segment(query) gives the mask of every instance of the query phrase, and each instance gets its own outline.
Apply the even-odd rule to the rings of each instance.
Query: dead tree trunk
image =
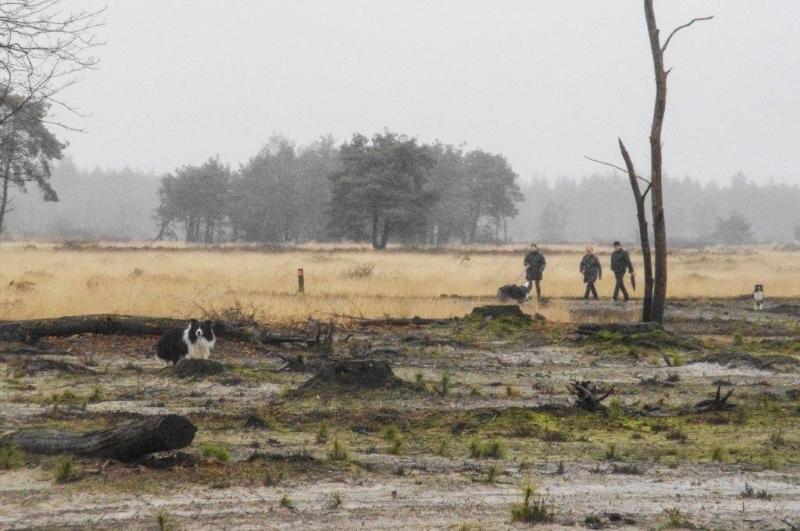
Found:
[[[663,322],[667,288],[667,239],[662,180],[662,132],[667,100],[667,81],[670,70],[665,70],[664,55],[671,40],[677,32],[690,26],[696,21],[709,20],[714,17],[697,18],[675,29],[662,45],[653,7],[654,0],[644,0],[644,7],[655,77],[656,91],[650,137],[651,167],[651,203],[654,238],[655,264],[652,311],[653,321]]]
[[[671,40],[676,33],[699,21],[709,20],[714,17],[697,18],[675,29],[668,37],[662,46],[653,8],[653,0],[644,0],[645,17],[647,26],[655,77],[656,91],[650,135],[650,169],[651,173],[649,181],[637,175],[629,153],[620,139],[619,146],[626,165],[625,170],[616,165],[586,157],[590,160],[613,167],[628,174],[636,205],[645,273],[644,302],[642,316],[643,321],[663,322],[667,289],[667,239],[663,191],[662,168],[663,164],[662,147],[662,134],[667,98],[667,78],[671,70],[665,70],[664,55]],[[654,243],[655,265],[654,270],[645,206],[648,193],[650,193]],[[641,192],[639,181],[647,183],[645,191]]]
[[[648,181],[648,187],[642,193],[639,184],[640,177],[636,173],[632,160],[623,142],[619,138],[619,145],[626,167],[637,210],[637,215],[644,270],[643,303],[641,320],[646,323],[653,320],[652,310],[654,279],[647,216],[645,205],[647,195],[651,188]]]
[[[191,444],[197,429],[186,417],[175,415],[157,415],[131,421],[108,429],[79,434],[54,430],[23,430],[0,437],[0,445],[10,444],[32,454],[72,454],[82,456],[107,458],[123,461],[133,461],[151,453],[182,448]]]

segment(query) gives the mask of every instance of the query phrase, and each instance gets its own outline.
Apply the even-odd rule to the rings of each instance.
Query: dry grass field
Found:
[[[524,246],[453,248],[440,252],[393,250],[378,253],[366,248],[322,246],[270,251],[251,248],[214,248],[110,246],[60,246],[56,244],[4,243],[0,247],[0,320],[96,313],[112,313],[186,317],[230,307],[236,301],[255,310],[258,319],[271,322],[286,322],[312,316],[325,319],[332,316],[397,317],[440,317],[465,315],[477,304],[492,300],[499,285],[521,280]],[[800,297],[800,255],[793,251],[763,248],[739,249],[677,250],[670,263],[670,297],[731,297],[749,293],[755,283],[765,284],[768,297]],[[569,317],[558,300],[582,295],[583,285],[577,269],[582,247],[551,246],[543,248],[548,260],[543,287],[550,304],[536,310],[558,321]],[[610,297],[614,279],[609,270],[598,286],[601,297]],[[306,295],[297,295],[297,268],[306,270]],[[609,249],[597,249],[603,265],[607,266]],[[639,256],[632,256],[641,276]]]

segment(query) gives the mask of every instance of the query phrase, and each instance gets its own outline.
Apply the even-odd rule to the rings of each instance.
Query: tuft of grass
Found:
[[[392,424],[385,427],[382,431],[382,438],[387,442],[392,442],[400,437],[399,431],[395,425]]]
[[[200,446],[203,457],[216,459],[218,461],[224,463],[230,461],[230,454],[227,448],[218,444],[210,442],[206,442]]]
[[[326,424],[322,424],[319,429],[317,433],[316,440],[317,444],[323,444],[327,443],[329,435],[329,429]]]
[[[565,469],[563,461],[559,461],[558,464],[556,471],[557,476],[558,475],[562,475],[565,473]]]
[[[283,494],[281,498],[279,503],[280,507],[287,509],[292,512],[295,512],[295,507],[293,503],[287,494]]]
[[[440,456],[449,456],[449,443],[446,438],[442,438],[439,442],[438,449],[437,447],[436,454]]]
[[[485,480],[487,484],[494,484],[499,476],[499,470],[495,465],[490,465],[486,470],[486,480]]]
[[[765,489],[757,490],[752,487],[749,483],[745,483],[745,486],[743,490],[740,494],[740,498],[750,498],[766,500],[768,501],[772,499],[772,495],[769,494]]]
[[[769,437],[769,445],[776,449],[780,448],[786,445],[786,440],[783,431],[779,429],[779,430],[771,433]]]
[[[491,439],[483,443],[477,440],[472,440],[469,447],[469,453],[471,458],[482,459],[501,459],[505,457],[506,453],[505,447],[502,442],[495,439]]]
[[[663,509],[662,514],[666,522],[659,528],[664,529],[694,529],[694,525],[690,522],[686,516],[685,517],[677,507]]]
[[[83,401],[71,390],[67,389],[61,393],[54,393],[50,398],[50,403],[55,404],[77,404]]]
[[[335,510],[341,508],[343,504],[343,495],[339,491],[335,491],[330,494],[328,505],[329,510]]]
[[[415,384],[417,388],[422,389],[425,387],[424,376],[422,372],[417,372],[415,375]]]
[[[737,330],[733,335],[733,345],[739,347],[743,346],[744,344],[744,338],[742,332]]]
[[[519,390],[514,387],[513,385],[509,384],[508,383],[505,387],[506,397],[511,398],[517,397],[520,395]]]
[[[605,459],[609,461],[616,461],[619,457],[617,453],[617,448],[615,443],[609,444],[605,453]]]
[[[481,528],[478,524],[474,524],[469,522],[464,522],[460,524],[456,527],[456,531],[479,531],[482,529]]]
[[[91,394],[87,398],[88,402],[100,402],[106,400],[106,393],[104,388],[100,385],[96,385],[93,389]]]
[[[723,462],[725,457],[723,448],[719,446],[715,446],[712,450],[712,454],[711,457],[712,461],[719,462]]]
[[[398,437],[392,441],[388,449],[388,453],[392,455],[399,455],[403,444],[403,439]]]
[[[79,480],[83,474],[82,469],[74,463],[72,457],[68,456],[63,456],[57,460],[54,472],[54,478],[56,483],[63,484]]]
[[[17,447],[10,444],[5,444],[0,447],[0,470],[10,470],[19,468],[23,466],[25,461],[25,453]]]
[[[171,517],[168,513],[164,511],[160,511],[156,516],[156,524],[158,527],[159,531],[172,531],[174,528],[171,522]]]
[[[470,390],[470,396],[474,397],[478,397],[482,396],[482,392],[478,386],[472,386]]]
[[[519,503],[513,503],[511,506],[511,519],[513,523],[519,522],[532,524],[551,523],[555,520],[555,509],[552,501],[540,495],[538,495],[534,486],[528,483],[523,488],[523,500]]]
[[[449,394],[452,384],[451,378],[449,372],[444,372],[441,376],[437,390],[440,396],[446,396]]]
[[[328,457],[331,461],[344,462],[349,460],[349,454],[345,446],[340,442],[338,437],[335,437],[332,445],[328,452]]]

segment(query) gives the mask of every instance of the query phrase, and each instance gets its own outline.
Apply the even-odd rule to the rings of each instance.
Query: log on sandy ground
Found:
[[[0,341],[15,341],[31,344],[36,343],[41,337],[66,337],[78,334],[85,334],[133,336],[159,335],[171,329],[186,327],[187,320],[164,318],[131,316],[108,314],[73,316],[45,319],[0,322]],[[332,339],[333,328],[324,336],[320,333],[310,336],[301,334],[293,335],[279,334],[253,326],[240,326],[222,321],[215,321],[214,330],[217,337],[253,342],[266,345],[295,343],[312,346]]]
[[[82,456],[107,458],[123,461],[133,461],[151,453],[177,449],[188,446],[193,441],[197,428],[185,417],[178,415],[155,415],[127,422],[108,429],[79,434],[55,430],[42,429],[17,431],[0,437],[0,445],[12,445],[32,454],[72,454]]]

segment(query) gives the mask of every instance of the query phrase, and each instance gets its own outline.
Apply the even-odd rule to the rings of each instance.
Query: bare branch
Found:
[[[665,52],[672,38],[681,30],[689,27],[697,22],[712,20],[715,17],[711,16],[703,17],[696,18],[687,23],[680,26],[673,30],[664,43],[661,49],[662,53]]]
[[[600,160],[584,155],[584,159],[585,158],[593,162],[608,166],[618,170],[624,173],[628,173],[629,172],[625,169],[621,167],[611,163]]]

